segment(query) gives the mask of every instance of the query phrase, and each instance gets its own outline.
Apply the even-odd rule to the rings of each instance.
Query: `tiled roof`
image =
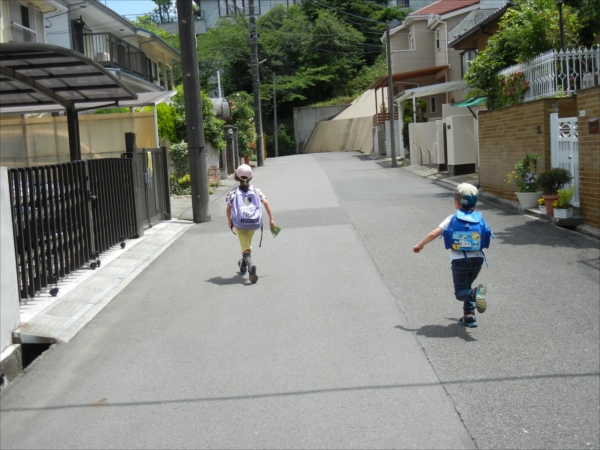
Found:
[[[441,15],[449,13],[467,7],[474,5],[479,4],[480,0],[439,0],[434,3],[412,13],[408,16],[417,16],[435,14]]]
[[[482,9],[473,11],[465,17],[453,28],[448,33],[448,39],[449,45],[453,45],[461,39],[470,34],[474,30],[482,26],[503,15],[509,4],[497,9]]]

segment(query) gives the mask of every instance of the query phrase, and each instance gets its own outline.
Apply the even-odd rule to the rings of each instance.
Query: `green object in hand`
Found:
[[[276,237],[280,232],[282,227],[276,226],[270,229],[273,237]]]

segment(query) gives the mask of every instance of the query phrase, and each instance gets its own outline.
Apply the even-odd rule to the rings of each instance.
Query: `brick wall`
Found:
[[[541,158],[538,162],[538,172],[542,172],[551,166],[550,142],[550,127],[549,114],[558,112],[559,117],[572,117],[576,115],[578,101],[574,98],[563,98],[561,99],[545,99],[491,111],[480,111],[478,119],[479,133],[479,149],[481,189],[502,198],[517,201],[513,186],[505,182],[506,174],[512,170],[515,164],[527,154],[539,154]]]
[[[587,224],[600,229],[600,134],[589,134],[588,124],[590,119],[600,119],[600,86],[579,91],[577,95],[578,122],[579,138],[579,168],[580,184],[579,188],[581,212]],[[579,112],[585,111],[584,115],[580,116]]]

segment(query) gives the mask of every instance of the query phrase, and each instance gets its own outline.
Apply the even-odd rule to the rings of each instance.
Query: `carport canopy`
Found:
[[[72,161],[81,159],[77,110],[84,109],[86,104],[92,103],[105,102],[107,106],[118,106],[121,101],[137,99],[137,95],[101,65],[82,54],[66,48],[41,43],[1,43],[0,48],[0,107],[4,108],[58,104],[66,109],[68,125],[70,154]]]
[[[422,97],[435,95],[448,92],[467,88],[467,84],[466,81],[461,80],[459,81],[454,81],[416,88],[406,90],[395,97],[394,102],[399,105],[402,102],[408,99],[418,98]]]

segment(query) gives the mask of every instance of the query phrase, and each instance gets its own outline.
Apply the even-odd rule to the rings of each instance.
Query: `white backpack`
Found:
[[[235,189],[231,210],[233,227],[244,230],[256,230],[262,227],[262,206],[260,198],[254,187],[250,186],[247,192],[242,191],[239,187]]]

